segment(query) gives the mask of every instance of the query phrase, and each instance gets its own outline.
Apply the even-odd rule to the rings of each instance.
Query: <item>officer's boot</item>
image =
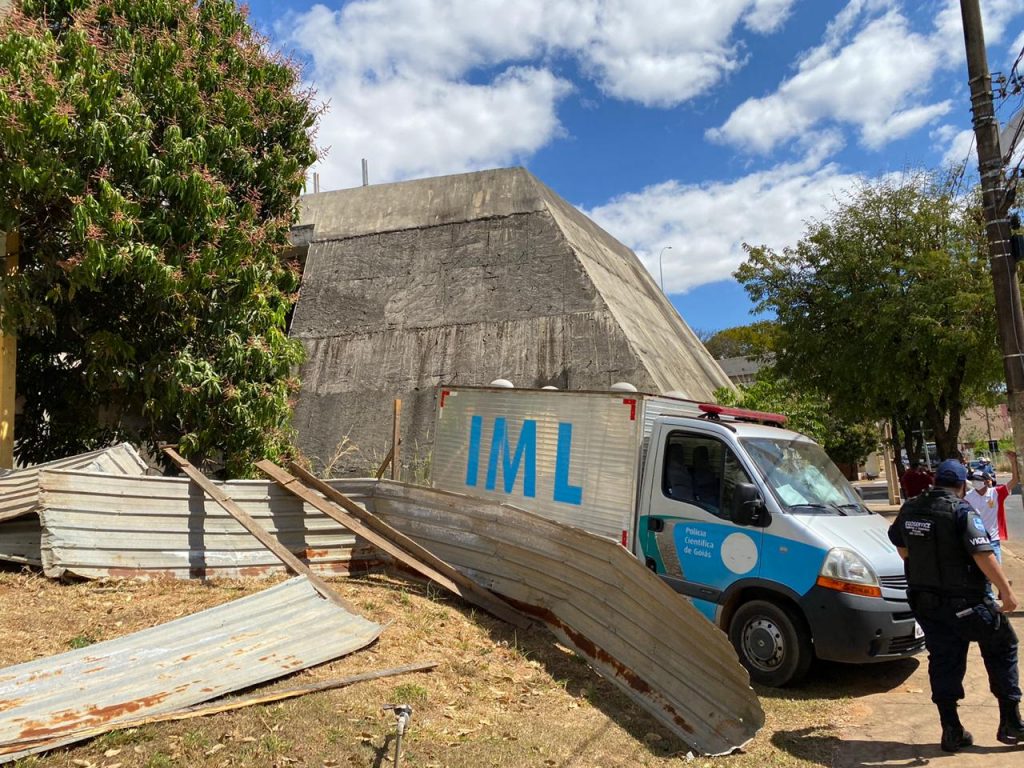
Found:
[[[973,736],[963,728],[958,715],[956,702],[937,703],[942,731],[940,746],[943,751],[950,752],[957,752],[965,747],[973,745]]]
[[[1024,740],[1024,723],[1021,719],[1019,708],[1019,702],[1007,699],[999,699],[1000,720],[997,732],[997,740],[1005,744],[1016,744]]]

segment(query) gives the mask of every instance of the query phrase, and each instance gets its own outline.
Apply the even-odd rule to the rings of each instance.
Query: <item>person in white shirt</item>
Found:
[[[970,477],[972,489],[963,497],[981,517],[985,525],[997,559],[1001,563],[1001,540],[1008,538],[1005,515],[1005,500],[1019,484],[1016,456],[1014,452],[1008,450],[1007,455],[1010,460],[1012,475],[1009,481],[1003,485],[994,486],[994,475],[980,472],[973,472]]]

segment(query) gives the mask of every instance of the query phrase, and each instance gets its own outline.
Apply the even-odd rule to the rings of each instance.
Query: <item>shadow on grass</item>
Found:
[[[956,765],[959,756],[941,751],[938,742],[938,734],[936,725],[936,742],[927,744],[913,744],[891,741],[839,739],[833,728],[817,727],[786,731],[782,730],[774,732],[771,741],[776,748],[797,758],[831,768],[867,768],[889,766],[904,768],[930,765],[934,759],[948,758],[947,765]],[[984,754],[996,756],[1019,751],[1018,747],[989,747],[975,746],[964,749],[962,754]],[[1005,761],[993,759],[993,765],[1008,765]]]

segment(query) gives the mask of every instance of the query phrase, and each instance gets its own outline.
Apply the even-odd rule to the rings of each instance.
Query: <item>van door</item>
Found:
[[[641,538],[644,562],[678,592],[693,598],[694,605],[714,621],[720,595],[737,579],[757,577],[762,541],[762,529],[735,525],[729,519],[733,491],[737,484],[753,482],[733,450],[717,436],[677,427],[666,432],[653,469],[659,486],[652,489],[646,515],[639,517],[637,535]]]

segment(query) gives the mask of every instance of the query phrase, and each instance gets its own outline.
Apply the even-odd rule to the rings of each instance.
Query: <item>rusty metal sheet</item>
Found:
[[[505,505],[436,490],[382,481],[374,489],[370,503],[375,514],[481,584],[505,597],[523,612],[544,622],[562,642],[580,652],[595,668],[697,751],[712,755],[729,753],[747,743],[764,723],[764,713],[727,636],[637,560],[614,542]]]
[[[114,640],[0,670],[0,763],[82,739],[76,732],[187,707],[322,663],[361,649],[379,637],[381,627],[322,598],[302,576],[250,596]]]
[[[283,563],[188,478],[132,477],[64,470],[40,472],[41,557],[45,575],[58,578],[66,574],[87,578],[114,577],[233,578],[285,573]],[[314,508],[267,480],[221,482],[216,485],[318,575],[336,575],[367,569],[384,561],[375,549]]]
[[[128,475],[143,475],[147,467],[131,444],[123,443],[112,447],[32,466],[27,468],[15,470],[0,477],[0,522],[16,518],[33,512],[38,502],[38,476],[40,471],[61,469],[78,470],[89,470],[111,474]]]

